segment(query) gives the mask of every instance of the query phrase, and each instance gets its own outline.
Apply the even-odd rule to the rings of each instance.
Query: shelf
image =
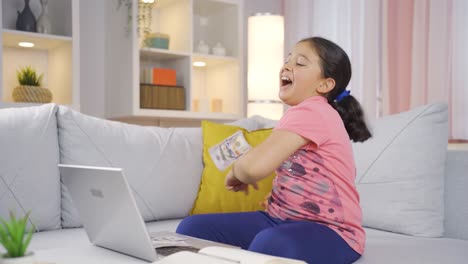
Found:
[[[0,102],[0,109],[7,108],[21,108],[35,106],[40,106],[45,104],[47,103],[37,103],[19,102]],[[79,106],[68,104],[60,104],[58,105],[63,106],[72,109],[76,111],[80,111]],[[50,102],[53,103],[55,102]]]
[[[21,48],[17,43],[25,41],[34,43],[36,46],[27,49],[42,50],[52,50],[66,43],[71,45],[72,39],[71,37],[54,35],[37,33],[21,31],[5,29],[4,28],[2,33],[3,39],[3,46],[17,48]]]
[[[191,49],[191,38],[190,40],[191,32],[191,16],[192,0],[157,0],[153,6],[150,17],[152,19],[148,29],[150,33],[161,33],[169,35],[169,51],[189,52]],[[142,43],[145,35],[143,32],[144,27],[140,27],[139,43]],[[148,12],[148,9],[143,9],[144,13]],[[141,0],[133,0],[134,3]],[[142,15],[146,16],[147,14]]]
[[[127,23],[127,14],[123,12],[114,16],[110,16],[107,22],[110,28],[109,32],[112,43],[117,43],[114,48],[114,54],[122,54],[123,59],[119,59],[117,64],[115,58],[109,55],[105,56],[109,62],[109,73],[118,72],[122,74],[108,76],[109,81],[105,86],[112,87],[111,104],[106,115],[114,120],[139,121],[146,124],[159,125],[180,125],[184,122],[194,124],[202,120],[221,121],[219,122],[237,120],[245,116],[244,76],[243,63],[244,55],[242,51],[243,22],[243,0],[166,0],[156,1],[151,10],[137,4],[139,0],[132,0],[133,5],[146,8],[142,10],[134,10],[130,38],[122,33],[124,28],[120,25]],[[176,70],[176,84],[185,88],[185,110],[143,109],[140,104],[141,96],[140,86],[143,69],[164,68]],[[142,46],[143,31],[154,33],[158,32],[169,35],[169,49],[161,49]],[[220,43],[226,50],[226,56],[198,53],[196,46],[203,39],[211,48]],[[151,11],[151,23],[145,22],[148,28],[138,27],[138,16],[145,16]],[[202,61],[207,64],[203,67],[193,66],[194,61]],[[220,112],[196,112],[197,109],[204,110],[220,110]],[[209,109],[204,103],[202,108],[200,102],[208,103]],[[213,107],[215,101],[217,106]]]
[[[35,103],[19,102],[0,102],[0,109],[3,108],[18,108],[27,107],[36,106],[43,105],[39,103]]]
[[[234,1],[224,0],[200,0],[194,6],[194,10],[195,14],[203,16],[210,16],[214,14],[222,13],[228,6],[235,7],[235,3]]]
[[[173,51],[164,49],[150,48],[144,48],[140,49],[140,58],[144,59],[159,60],[171,60],[176,59],[185,58],[190,56],[190,54],[186,52]]]
[[[52,103],[71,106],[75,109],[79,109],[80,103],[80,19],[80,9],[79,0],[48,0],[48,13],[51,25],[50,34],[17,30],[16,23],[18,16],[17,11],[22,11],[25,0],[9,0],[0,2],[1,15],[0,25],[1,33],[0,37],[2,48],[0,52],[1,67],[0,76],[0,104],[12,107],[21,107],[41,104],[15,102],[13,95],[14,88],[18,86],[17,71],[26,66],[33,68],[38,74],[43,76],[41,87],[49,89],[52,93],[53,97]],[[41,9],[40,1],[31,1],[31,10],[37,15]],[[33,42],[33,47],[22,47],[17,44],[21,42]]]
[[[138,109],[134,116],[152,117],[165,118],[183,119],[206,120],[221,120],[232,121],[237,120],[241,118],[239,115],[213,112],[198,112],[178,110],[170,110],[148,109]]]
[[[206,63],[206,67],[218,66],[224,64],[229,63],[233,63],[238,62],[238,59],[234,57],[228,56],[220,56],[204,54],[194,54],[193,57],[192,62],[198,61],[202,61]]]

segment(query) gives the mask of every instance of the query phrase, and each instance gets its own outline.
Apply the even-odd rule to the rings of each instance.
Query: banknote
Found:
[[[209,153],[217,168],[221,171],[223,171],[227,168],[236,160],[241,156],[250,150],[252,147],[246,140],[241,130],[239,130],[218,144],[214,146],[209,149]]]

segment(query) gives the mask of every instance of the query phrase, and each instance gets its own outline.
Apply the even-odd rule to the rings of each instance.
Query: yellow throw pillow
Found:
[[[229,212],[243,212],[261,210],[265,209],[260,204],[264,201],[265,197],[272,189],[272,182],[275,175],[274,173],[266,178],[258,182],[259,189],[255,190],[252,186],[249,186],[249,195],[242,192],[237,192],[228,191],[224,185],[225,177],[231,168],[231,166],[221,172],[216,166],[209,153],[209,149],[240,130],[249,144],[254,147],[267,138],[271,133],[272,129],[264,129],[250,132],[240,127],[215,123],[207,121],[202,121],[203,141],[203,156],[204,168],[198,195],[190,214],[216,213]]]

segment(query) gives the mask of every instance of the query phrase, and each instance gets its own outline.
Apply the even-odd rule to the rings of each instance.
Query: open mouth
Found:
[[[281,87],[284,87],[292,84],[292,82],[289,77],[283,76],[281,78]]]

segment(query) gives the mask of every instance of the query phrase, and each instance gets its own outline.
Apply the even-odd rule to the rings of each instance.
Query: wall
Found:
[[[80,54],[81,58],[80,79],[80,101],[82,113],[98,117],[105,117],[105,90],[106,82],[105,78],[106,72],[105,59],[106,41],[105,36],[106,29],[105,16],[106,12],[105,7],[105,1],[85,0],[80,0]]]

